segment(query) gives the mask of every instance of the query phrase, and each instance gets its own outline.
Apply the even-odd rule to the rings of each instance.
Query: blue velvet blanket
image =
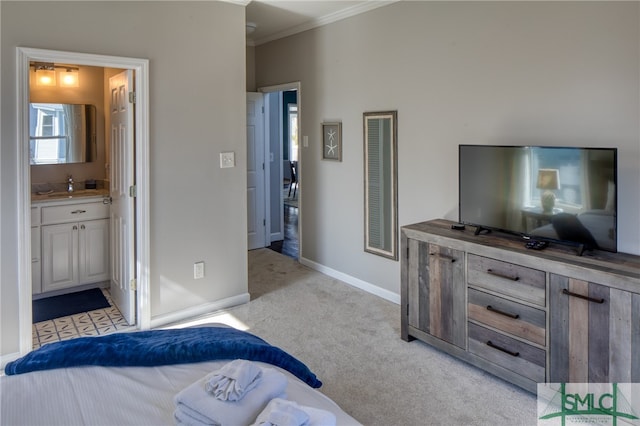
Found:
[[[12,375],[42,370],[80,366],[154,366],[202,362],[214,360],[243,359],[268,363],[287,370],[312,387],[319,388],[322,384],[306,365],[286,352],[249,333],[232,328],[209,326],[203,327],[118,333],[95,337],[84,337],[47,344],[17,360],[6,364],[5,374]]]

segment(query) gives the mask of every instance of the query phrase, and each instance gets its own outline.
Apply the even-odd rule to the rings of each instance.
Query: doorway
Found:
[[[135,187],[135,225],[131,228],[134,236],[125,248],[135,255],[135,275],[125,283],[128,290],[136,291],[135,312],[135,327],[139,329],[148,329],[150,325],[149,292],[149,275],[148,268],[150,254],[148,196],[149,167],[148,138],[149,131],[148,112],[148,60],[140,59],[26,48],[18,48],[17,101],[18,128],[16,141],[19,154],[18,168],[19,176],[18,225],[24,235],[30,235],[31,190],[29,145],[23,142],[29,139],[29,113],[30,64],[36,62],[72,64],[127,70],[131,70],[134,75],[135,96],[134,135],[136,141],[135,152],[129,153],[129,160],[134,164],[135,174],[130,185]],[[29,238],[21,238],[18,245],[20,267],[19,284],[20,292],[19,309],[20,353],[24,354],[32,349],[32,295],[31,258],[32,246]]]
[[[300,129],[301,117],[301,90],[300,83],[293,83],[262,88],[259,91],[265,93],[266,131],[265,145],[271,167],[268,180],[269,184],[267,191],[270,195],[266,210],[270,212],[271,221],[270,238],[268,248],[298,260],[300,256],[301,203],[302,199],[301,172],[302,168],[301,159]]]

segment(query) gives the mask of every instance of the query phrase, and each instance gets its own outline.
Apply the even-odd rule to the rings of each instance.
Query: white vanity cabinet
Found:
[[[67,202],[60,201],[50,204],[44,204],[40,206],[41,228],[41,234],[42,292],[56,291],[80,285],[89,284],[109,280],[110,276],[109,265],[109,204],[103,204],[102,199],[82,200],[75,199]]]
[[[41,265],[41,242],[40,219],[40,210],[39,206],[31,206],[31,263],[32,285],[32,294],[38,294],[42,292]]]

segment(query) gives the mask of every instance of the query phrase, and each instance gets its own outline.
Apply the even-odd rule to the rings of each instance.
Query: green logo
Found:
[[[628,400],[621,391],[618,384],[587,383],[569,384],[569,390],[566,383],[561,383],[559,389],[546,398],[547,406],[541,405],[541,397],[546,393],[544,387],[551,384],[539,384],[538,388],[539,424],[546,424],[540,420],[549,420],[553,419],[560,420],[562,426],[566,425],[568,419],[570,424],[574,423],[587,424],[610,422],[616,426],[619,419],[625,419],[625,424],[629,420],[633,421],[639,419]],[[635,421],[630,424],[640,424]]]

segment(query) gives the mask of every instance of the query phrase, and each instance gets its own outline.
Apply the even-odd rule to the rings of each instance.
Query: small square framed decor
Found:
[[[342,140],[341,135],[342,131],[341,126],[341,122],[324,122],[322,125],[322,159],[325,160],[342,161]]]

